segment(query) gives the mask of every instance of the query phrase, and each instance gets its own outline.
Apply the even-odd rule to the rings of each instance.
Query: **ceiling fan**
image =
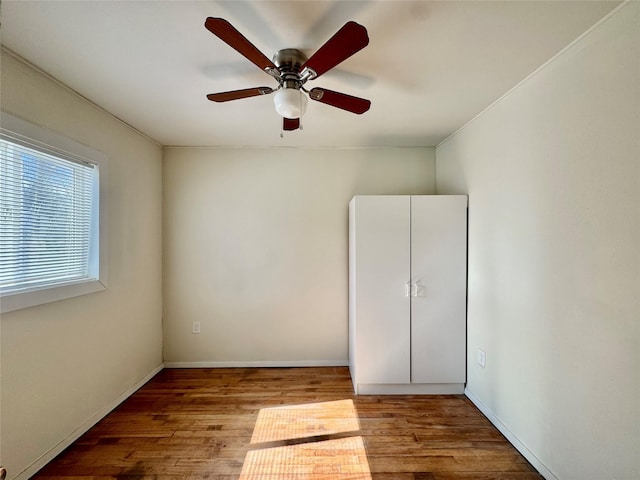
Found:
[[[307,91],[304,87],[307,81],[315,79],[328,71],[366,46],[369,42],[366,28],[352,21],[348,22],[310,57],[296,49],[283,49],[276,52],[272,62],[224,18],[207,17],[205,24],[206,28],[278,82],[278,86],[274,88],[264,86],[211,94],[207,95],[208,99],[215,102],[222,102],[275,93],[274,100],[276,110],[283,118],[283,130],[295,130],[300,128],[300,118],[306,109],[307,99],[303,92],[313,100],[360,115],[370,109],[371,101],[319,87]]]

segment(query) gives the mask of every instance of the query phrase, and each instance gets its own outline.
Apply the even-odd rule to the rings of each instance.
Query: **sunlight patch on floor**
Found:
[[[305,438],[348,432],[357,432],[360,428],[353,400],[343,400],[299,405],[265,408],[260,410],[251,440],[251,444]]]
[[[357,435],[360,427],[355,406],[351,399],[298,405],[282,406],[260,409],[251,440],[254,449],[247,452],[239,480],[372,480],[363,438]],[[280,444],[268,446],[268,442],[280,442]],[[262,448],[255,444],[263,444]]]
[[[295,480],[299,479],[318,480],[372,480],[362,437],[361,436],[343,438],[278,447],[253,450],[247,453],[239,480],[264,480],[268,479]]]

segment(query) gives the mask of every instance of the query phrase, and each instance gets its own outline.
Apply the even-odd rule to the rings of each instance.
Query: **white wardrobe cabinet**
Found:
[[[466,297],[467,197],[463,195],[429,195],[425,196],[355,196],[349,204],[349,363],[355,392],[359,394],[463,393],[466,377]]]

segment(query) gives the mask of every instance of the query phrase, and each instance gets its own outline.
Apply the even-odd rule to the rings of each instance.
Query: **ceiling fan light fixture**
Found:
[[[282,117],[282,131],[302,129],[300,117],[305,113],[309,99],[360,115],[370,109],[371,101],[318,87],[308,91],[302,87],[307,81],[312,80],[325,73],[368,45],[369,40],[366,28],[350,20],[328,40],[310,57],[298,49],[286,48],[277,51],[271,61],[224,18],[208,17],[205,22],[205,28],[216,36],[278,82],[278,88],[265,87],[247,88],[239,90],[209,94],[206,98],[215,102],[224,102],[274,93],[274,102],[277,113]]]
[[[275,93],[274,98],[274,103],[277,113],[284,118],[293,119],[300,118],[305,113],[308,101],[308,99],[300,89],[292,88],[282,88]]]

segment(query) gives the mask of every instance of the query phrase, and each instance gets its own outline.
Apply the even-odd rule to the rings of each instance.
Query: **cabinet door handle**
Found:
[[[409,282],[408,281],[405,285],[405,297],[407,297],[411,296],[412,284]]]
[[[412,284],[411,285],[411,296],[413,297],[417,297],[418,295],[418,284],[416,283]]]

